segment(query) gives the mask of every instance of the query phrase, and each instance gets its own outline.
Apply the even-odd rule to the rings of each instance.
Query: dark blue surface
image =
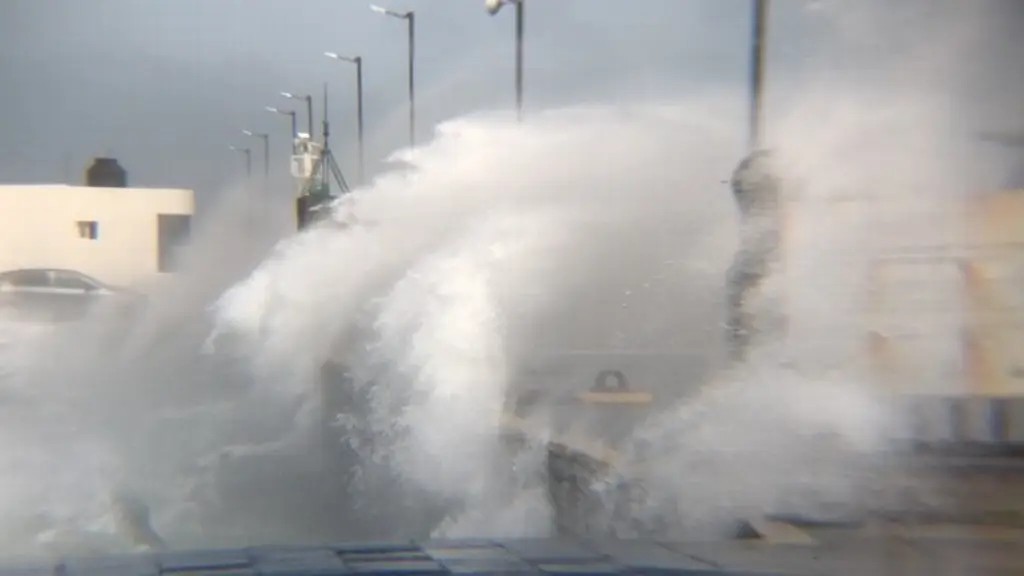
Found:
[[[694,546],[692,551],[684,544],[665,544],[642,540],[578,541],[563,539],[522,539],[518,540],[428,541],[413,543],[356,543],[305,547],[271,546],[224,550],[186,551],[106,557],[69,558],[55,565],[27,566],[23,565],[0,568],[0,576],[31,575],[112,575],[125,576],[161,574],[227,576],[243,575],[324,576],[348,574],[398,574],[407,575],[446,574],[687,574],[755,574],[767,575],[805,574],[809,567],[818,574],[831,573],[814,563],[813,547],[801,549],[776,546],[754,546],[737,542]],[[735,553],[746,560],[733,567],[727,559]]]

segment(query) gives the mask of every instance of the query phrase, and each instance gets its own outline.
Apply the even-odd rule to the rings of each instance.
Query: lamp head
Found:
[[[375,5],[371,5],[370,8],[374,12],[388,16],[401,19],[405,19],[407,20],[412,18],[413,11],[399,12],[388,9]]]
[[[485,0],[485,8],[489,15],[496,15],[507,2],[509,0]]]

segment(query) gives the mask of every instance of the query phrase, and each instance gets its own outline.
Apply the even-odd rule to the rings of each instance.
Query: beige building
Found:
[[[173,271],[174,247],[188,236],[194,208],[194,195],[191,190],[59,185],[0,185],[0,271],[32,267],[63,268],[79,271],[111,284],[129,286],[153,280],[157,275]]]
[[[821,334],[847,339],[835,346],[868,354],[880,385],[910,393],[998,396],[1024,396],[1024,190],[1006,190],[945,202],[931,197],[903,204],[890,200],[791,204],[787,232],[787,251],[784,267],[787,271],[791,330],[805,327],[806,338],[799,345],[824,345]],[[846,230],[854,230],[847,239],[840,235]]]

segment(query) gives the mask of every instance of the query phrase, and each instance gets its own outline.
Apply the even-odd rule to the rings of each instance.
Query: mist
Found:
[[[43,10],[25,2],[4,5],[0,22],[23,24],[9,35],[76,58],[105,57],[123,73],[84,77],[80,61],[56,57],[3,61],[4,85],[26,86],[18,115],[3,111],[6,179],[57,178],[46,128],[62,127],[73,155],[108,146],[130,170],[131,183],[196,186],[208,212],[180,275],[150,289],[151,311],[123,336],[101,319],[63,332],[20,332],[9,363],[12,419],[4,440],[19,447],[4,466],[17,470],[3,490],[12,546],[124,548],[109,519],[109,494],[123,488],[139,493],[153,510],[153,526],[175,546],[460,534],[547,535],[552,529],[532,480],[538,464],[526,457],[517,476],[502,463],[495,420],[505,399],[526,384],[573,392],[614,361],[635,387],[656,392],[664,409],[636,432],[661,455],[647,485],[650,507],[637,516],[655,534],[664,523],[713,534],[738,513],[771,511],[803,489],[854,509],[863,504],[860,471],[892,445],[897,424],[853,358],[860,271],[887,245],[878,230],[903,229],[938,199],[956,199],[1006,182],[1017,160],[977,144],[973,134],[992,118],[1005,128],[1014,122],[1005,44],[990,41],[1013,14],[1004,3],[880,9],[881,3],[780,3],[773,23],[766,142],[780,153],[782,172],[810,200],[788,287],[797,293],[793,336],[756,353],[748,366],[726,371],[722,343],[722,285],[739,230],[727,179],[745,150],[745,5],[738,3],[531,3],[527,120],[520,126],[509,112],[509,24],[462,3],[408,3],[422,13],[422,147],[404,151],[401,30],[359,6],[331,4],[316,20],[285,10],[282,3],[140,5],[110,1],[95,29],[77,4],[41,29]],[[371,52],[380,53],[370,86],[373,159],[400,158],[412,171],[384,171],[337,204],[334,223],[287,235],[284,207],[248,222],[237,210],[245,191],[226,148],[241,127],[271,127],[277,119],[262,111],[278,90],[315,90],[325,75],[342,86],[336,63],[317,61],[322,50]],[[323,436],[317,374],[327,359],[350,365],[355,408]],[[904,207],[885,222],[876,211],[839,215],[828,201],[850,194]],[[325,441],[344,451],[350,467],[325,476],[316,460]],[[352,115],[351,101],[331,105],[335,135]],[[626,360],[604,351],[664,351],[657,361]],[[34,114],[54,94],[77,94],[73,104]],[[573,363],[549,357],[572,349],[596,352]],[[998,95],[974,107],[981,87],[999,85]],[[777,314],[777,297],[760,304]],[[314,37],[347,39],[348,47]]]

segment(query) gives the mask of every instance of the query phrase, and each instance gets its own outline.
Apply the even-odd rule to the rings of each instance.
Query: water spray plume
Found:
[[[527,388],[574,394],[590,385],[606,350],[668,350],[649,362],[651,373],[629,372],[631,382],[658,395],[658,406],[623,453],[628,463],[642,469],[645,497],[628,529],[665,538],[684,533],[716,534],[737,516],[783,510],[854,513],[866,505],[874,463],[896,445],[898,417],[861,356],[864,272],[877,256],[899,244],[901,230],[953,231],[956,204],[980,170],[952,135],[965,133],[939,87],[956,85],[957,61],[937,61],[908,40],[886,70],[789,78],[772,85],[765,100],[766,137],[784,185],[781,265],[769,271],[745,305],[762,336],[739,363],[725,359],[725,277],[741,233],[734,199],[724,184],[746,147],[742,98],[725,90],[669,102],[582,106],[536,113],[521,124],[501,115],[470,115],[441,124],[430,142],[400,157],[411,169],[382,175],[334,205],[333,220],[285,238],[247,233],[243,219],[226,209],[193,241],[182,274],[149,288],[151,308],[124,336],[102,315],[77,326],[41,329],[5,348],[4,419],[0,529],[12,550],[53,550],[44,541],[89,550],[130,548],[144,508],[110,504],[110,494],[133,493],[149,508],[151,528],[172,547],[460,535],[548,535],[554,530],[541,483],[543,450],[509,457],[499,437],[498,419],[508,400]],[[325,383],[320,374],[331,365],[344,365],[344,377]],[[294,213],[284,204],[282,220],[255,230],[283,229]],[[815,17],[844,20],[830,5]],[[329,392],[347,398],[338,406],[326,402]],[[590,355],[559,355],[568,350],[598,351]]]

